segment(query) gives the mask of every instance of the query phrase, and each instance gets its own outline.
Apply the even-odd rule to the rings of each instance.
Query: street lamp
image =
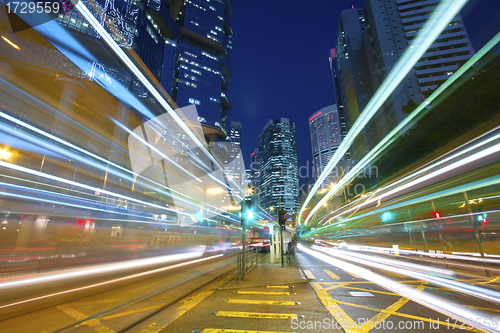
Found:
[[[253,189],[250,187],[248,187],[247,192],[247,196],[251,196],[253,193]]]
[[[0,160],[6,160],[13,154],[6,149],[6,148],[0,150]]]

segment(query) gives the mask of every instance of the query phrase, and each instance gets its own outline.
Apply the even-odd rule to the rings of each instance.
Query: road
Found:
[[[235,269],[235,256],[214,254],[181,260],[177,257],[174,261],[160,263],[159,258],[154,258],[158,263],[144,267],[139,266],[145,259],[133,261],[132,266],[121,271],[115,270],[106,274],[88,275],[89,268],[77,271],[76,277],[44,281],[47,276],[43,274],[33,277],[31,282],[25,284],[10,286],[4,284],[27,281],[27,279],[2,280],[2,300],[0,304],[0,326],[2,332],[22,333],[29,332],[101,332],[118,332],[132,327],[150,315],[157,312],[208,283]],[[76,273],[71,271],[65,273]]]
[[[346,323],[342,326],[346,332],[445,332],[452,330],[483,332],[473,327],[489,321],[492,333],[500,331],[498,323],[499,304],[455,291],[451,279],[449,288],[437,284],[388,271],[391,266],[375,268],[347,260],[357,258],[358,253],[342,250],[333,250],[343,255],[342,260],[329,256],[323,258],[323,248],[304,246],[296,254],[296,258],[316,293],[330,313],[339,323]],[[452,316],[444,314],[454,312],[467,316],[469,320],[464,323]],[[436,273],[428,273],[430,278],[436,277]],[[407,269],[408,276],[415,272]],[[401,293],[393,292],[400,289]],[[478,279],[486,281],[492,279]]]

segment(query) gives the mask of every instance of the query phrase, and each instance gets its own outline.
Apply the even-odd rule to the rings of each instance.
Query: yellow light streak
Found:
[[[13,154],[6,149],[6,148],[0,150],[0,160],[6,160]]]
[[[226,192],[221,188],[209,188],[208,190],[207,188],[207,193],[210,194],[220,194]]]
[[[20,50],[19,46],[14,43],[4,36],[2,36],[2,39],[14,48],[18,50]]]

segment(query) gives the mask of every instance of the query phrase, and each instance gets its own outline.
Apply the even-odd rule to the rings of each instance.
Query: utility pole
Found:
[[[283,244],[283,229],[280,225],[279,230],[280,228],[280,238],[281,250],[280,248],[281,256],[281,263],[282,267],[284,267],[284,263]],[[279,212],[281,212],[281,198],[279,198]]]
[[[242,247],[241,268],[241,273],[242,279],[244,282],[245,278],[245,275],[246,271],[245,266],[246,246],[246,220],[243,209],[241,209],[241,217],[242,237]],[[243,203],[242,201],[241,207],[243,207]]]

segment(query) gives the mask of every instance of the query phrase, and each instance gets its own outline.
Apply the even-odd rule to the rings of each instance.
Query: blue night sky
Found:
[[[364,0],[322,0],[302,1],[258,0],[248,1],[234,0],[234,12],[231,21],[234,33],[233,42],[233,79],[230,84],[229,95],[232,101],[232,119],[243,123],[243,157],[248,168],[250,154],[258,145],[258,134],[269,119],[283,117],[289,118],[296,124],[297,146],[299,167],[311,161],[311,152],[309,132],[307,119],[316,111],[334,103],[332,79],[328,61],[329,49],[335,47],[338,22],[340,11],[354,6],[360,8],[364,5]],[[475,50],[482,46],[500,30],[500,0],[471,0],[461,12]]]

